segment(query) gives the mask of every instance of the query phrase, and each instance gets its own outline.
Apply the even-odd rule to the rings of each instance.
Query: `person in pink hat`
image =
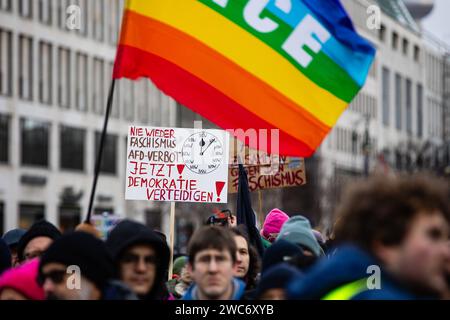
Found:
[[[11,269],[2,274],[0,278],[0,300],[45,300],[44,290],[38,285],[37,280],[38,269],[39,263],[39,259],[36,258],[16,268]]]
[[[273,243],[277,237],[283,225],[289,218],[289,217],[286,213],[279,209],[275,208],[276,209],[271,210],[267,216],[264,222],[263,227],[261,231],[261,235],[263,238],[271,243]]]

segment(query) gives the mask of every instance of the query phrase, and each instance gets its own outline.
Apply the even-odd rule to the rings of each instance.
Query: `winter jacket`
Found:
[[[389,274],[380,267],[380,289],[369,289],[368,284],[372,285],[375,282],[368,278],[375,274],[368,266],[381,266],[380,262],[370,255],[356,246],[347,245],[337,248],[336,254],[328,259],[323,259],[310,269],[304,277],[294,281],[287,287],[288,299],[298,299],[315,300],[319,299],[326,300],[398,300],[427,299],[431,297],[417,296],[397,281]]]
[[[245,283],[241,280],[234,278],[233,281],[233,292],[232,296],[230,300],[240,300],[244,297],[245,289]],[[194,284],[190,286],[190,287],[181,300],[198,300],[197,295],[197,286]]]
[[[135,293],[131,291],[131,289],[122,282],[117,280],[110,280],[107,284],[103,290],[102,295],[102,300],[138,300],[138,298]]]

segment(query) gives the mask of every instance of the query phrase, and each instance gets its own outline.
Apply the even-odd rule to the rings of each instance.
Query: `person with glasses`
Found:
[[[115,280],[115,268],[111,257],[103,241],[90,234],[83,232],[74,232],[65,235],[53,242],[42,256],[39,267],[38,278],[38,284],[43,288],[47,300],[136,300],[137,298],[125,285]]]
[[[107,237],[106,244],[112,256],[119,273],[118,276],[141,300],[173,300],[166,286],[170,255],[170,250],[167,244],[161,235],[151,230],[144,225],[130,220],[123,220],[112,229]]]
[[[239,300],[243,297],[245,289],[245,282],[234,277],[236,266],[236,253],[237,249],[233,234],[228,228],[213,226],[205,226],[194,233],[189,243],[188,250],[188,269],[194,281],[194,283],[183,296],[182,300]]]

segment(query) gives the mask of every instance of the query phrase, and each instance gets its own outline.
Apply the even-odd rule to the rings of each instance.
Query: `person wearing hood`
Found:
[[[284,224],[277,238],[277,240],[283,239],[297,245],[302,248],[304,255],[310,255],[316,258],[316,259],[325,256],[325,255],[312,230],[309,220],[303,216],[299,215],[290,217]]]
[[[262,262],[262,270],[261,272],[263,276],[267,270],[276,265],[280,263],[286,263],[291,265],[295,267],[301,271],[305,271],[315,262],[315,258],[311,256],[307,256],[303,254],[303,250],[298,246],[290,242],[281,239],[274,242],[274,244],[265,251]]]
[[[446,183],[439,180],[421,176],[381,178],[375,177],[356,184],[346,191],[342,202],[337,212],[340,221],[335,232],[337,247],[336,253],[328,259],[319,262],[299,281],[293,281],[288,288],[288,296],[292,299],[355,300],[406,300],[439,298],[446,289],[445,265],[448,260],[448,245],[450,214],[448,206],[448,196]]]
[[[39,267],[37,280],[39,285],[43,288],[47,300],[137,300],[136,295],[124,284],[115,279],[115,268],[111,257],[103,241],[86,232],[78,231],[66,234],[53,242],[41,257]]]
[[[53,241],[61,237],[61,233],[54,225],[49,222],[45,220],[39,220],[31,226],[25,234],[23,234],[18,243],[17,248],[17,254],[19,263],[41,256]]]
[[[213,226],[206,226],[197,230],[192,237],[188,246],[188,256],[189,258],[188,267],[194,281],[193,283],[181,300],[239,300],[243,298],[245,289],[245,282],[234,277],[236,266],[236,245],[233,234],[228,228]]]
[[[44,290],[37,284],[37,277],[39,264],[39,260],[36,258],[28,262],[15,268],[9,270],[0,276],[0,300],[44,300],[45,298]]]
[[[170,250],[167,244],[161,236],[144,225],[130,220],[123,220],[112,229],[107,237],[106,244],[118,269],[118,276],[125,284],[129,286],[138,297],[143,300],[163,300],[172,299],[168,291],[165,283],[167,280],[170,255]]]
[[[19,242],[22,237],[26,232],[26,230],[22,229],[12,229],[4,234],[3,236],[3,240],[5,241],[9,248],[11,255],[11,264],[13,267],[18,265],[19,261],[17,253],[17,247]]]
[[[263,226],[260,232],[265,248],[268,248],[277,238],[284,224],[289,218],[289,217],[286,213],[279,209],[275,208],[269,212],[264,221]]]

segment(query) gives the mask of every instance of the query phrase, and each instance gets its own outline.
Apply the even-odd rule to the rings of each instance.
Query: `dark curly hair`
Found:
[[[384,177],[373,177],[349,186],[344,195],[343,200],[337,210],[337,222],[335,226],[336,243],[350,242],[355,244],[372,253],[375,240],[387,246],[393,246],[401,243],[407,234],[413,220],[419,214],[434,214],[439,211],[448,223],[450,223],[448,183],[438,178],[427,175],[416,175],[412,176]]]
[[[246,283],[246,290],[250,290],[255,288],[257,284],[257,280],[259,273],[261,269],[261,263],[260,258],[257,251],[255,247],[250,243],[248,235],[244,225],[238,225],[238,226],[230,229],[235,236],[239,236],[243,237],[246,241],[248,246],[249,258],[249,268],[247,273],[243,279]]]

